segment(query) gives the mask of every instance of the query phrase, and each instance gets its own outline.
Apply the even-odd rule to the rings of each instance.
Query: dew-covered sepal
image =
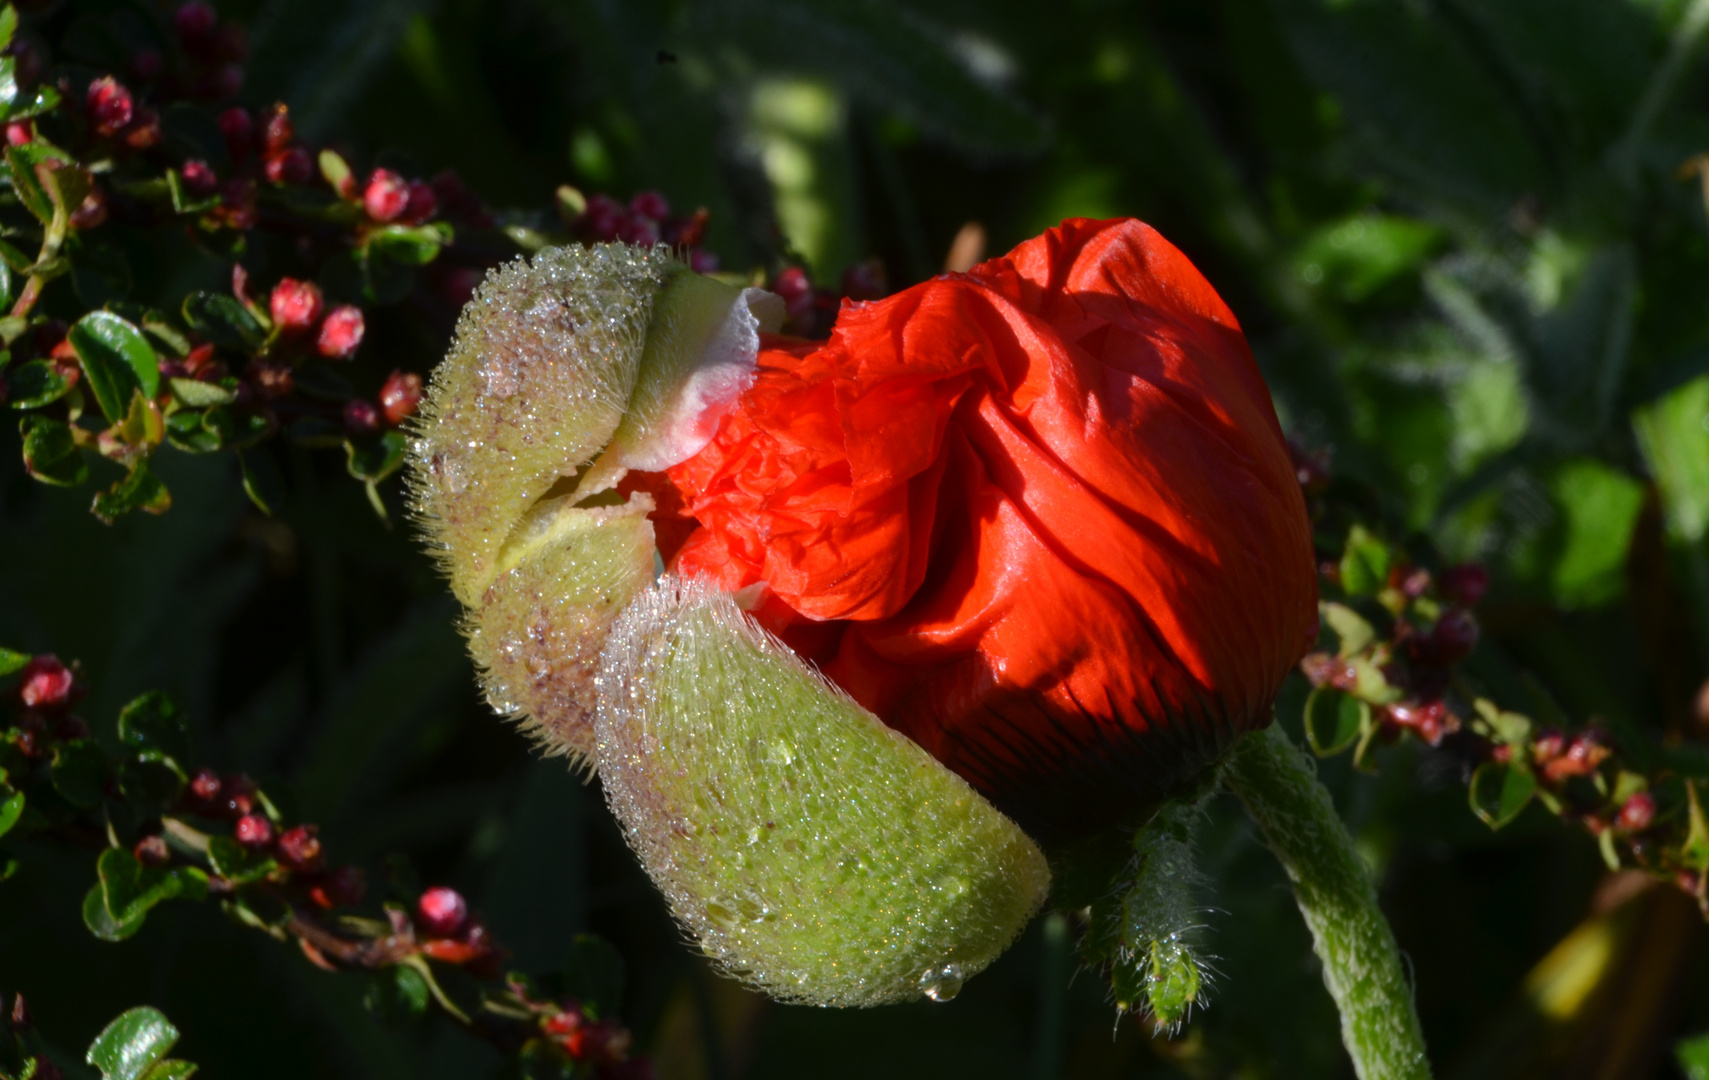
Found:
[[[600,674],[597,761],[609,802],[640,860],[706,953],[729,973],[781,999],[826,1005],[871,1005],[926,996],[945,999],[1009,945],[1049,892],[1049,870],[1037,845],[965,782],[849,699],[743,615],[730,595],[667,575],[626,609],[607,642]]]
[[[1105,968],[1118,1010],[1149,1016],[1159,1030],[1176,1028],[1186,1019],[1193,1005],[1202,1002],[1209,980],[1201,938],[1203,910],[1196,900],[1205,878],[1196,868],[1192,851],[1192,827],[1201,811],[1190,802],[1169,802],[1132,835],[1132,857],[1114,879],[1108,892],[1090,906],[1090,924],[1080,952],[1089,965]]]

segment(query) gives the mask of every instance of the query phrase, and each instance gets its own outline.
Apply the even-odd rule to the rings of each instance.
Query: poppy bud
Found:
[[[363,192],[363,201],[366,212],[374,221],[384,223],[393,221],[404,213],[409,203],[409,187],[400,175],[389,170],[377,169],[372,172]]]
[[[353,305],[340,305],[329,313],[322,324],[316,346],[317,351],[325,358],[342,360],[349,359],[361,344],[365,331],[365,319],[361,309]]]
[[[323,308],[323,295],[317,284],[284,277],[272,290],[269,300],[270,313],[275,324],[285,333],[297,333],[308,330],[320,321]]]
[[[98,137],[113,137],[131,123],[134,113],[134,103],[130,90],[109,75],[91,82],[86,93],[86,112],[91,129]]]

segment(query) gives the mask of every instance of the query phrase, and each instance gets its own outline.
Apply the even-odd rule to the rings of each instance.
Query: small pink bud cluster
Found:
[[[419,941],[419,951],[430,958],[464,967],[474,973],[488,976],[495,975],[501,968],[504,953],[479,919],[472,914],[460,893],[446,886],[426,889],[418,899],[413,927]]]
[[[599,1018],[593,1008],[573,998],[565,1002],[532,1000],[528,986],[514,976],[507,982],[511,1000],[533,1015],[536,1029],[574,1065],[591,1067],[596,1080],[657,1080],[650,1058],[631,1055],[632,1036],[620,1023]]]
[[[206,818],[232,822],[233,838],[252,853],[273,857],[278,867],[276,883],[299,892],[310,903],[323,910],[359,904],[367,888],[361,869],[352,866],[326,867],[316,825],[302,824],[282,829],[265,808],[253,779],[240,774],[220,775],[206,768],[192,774],[182,798],[181,810]],[[170,851],[160,839],[144,837],[135,850],[137,857],[150,865],[161,865],[170,858]]]
[[[803,267],[790,265],[784,268],[773,278],[767,288],[784,299],[786,309],[785,332],[802,336],[821,337],[827,333],[843,300],[859,303],[888,296],[888,282],[883,265],[878,259],[869,259],[852,265],[844,271],[837,290],[816,287]]]
[[[34,656],[20,671],[14,693],[19,712],[10,733],[11,741],[26,758],[36,759],[49,756],[56,742],[88,738],[88,724],[70,710],[85,692],[75,679],[75,672],[50,653]]]
[[[283,277],[274,287],[269,297],[269,311],[275,327],[285,338],[305,340],[312,334],[314,351],[327,359],[348,360],[354,355],[364,336],[365,322],[362,310],[354,305],[339,305],[327,312],[323,292],[316,283]]]
[[[92,80],[85,93],[85,119],[92,134],[99,139],[115,141],[134,150],[145,150],[157,146],[162,137],[159,115],[152,107],[137,103],[131,90],[111,75]]]
[[[673,215],[668,201],[660,192],[649,190],[635,194],[627,205],[601,193],[586,198],[584,209],[569,219],[572,232],[585,242],[619,242],[647,246],[661,243],[684,250],[690,268],[700,273],[711,273],[719,267],[716,256],[700,247],[710,221],[709,212],[703,207],[687,215]],[[580,192],[572,195],[580,201]]]
[[[439,197],[433,185],[419,180],[409,180],[389,169],[375,168],[361,189],[359,201],[368,219],[375,224],[417,225],[431,220],[439,211]]]

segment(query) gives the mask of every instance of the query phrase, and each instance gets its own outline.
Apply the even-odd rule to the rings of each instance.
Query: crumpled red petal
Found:
[[[766,343],[757,377],[700,455],[640,484],[670,491],[660,515],[695,525],[672,556],[678,572],[761,593],[756,615],[863,704],[961,774],[1039,838],[1059,839],[1122,820],[1200,774],[1241,732],[1266,724],[1278,685],[1315,634],[1316,583],[1305,507],[1269,396],[1233,316],[1185,256],[1140,222],[1074,220],[964,275],[947,275],[879,302],[845,304],[827,344]]]

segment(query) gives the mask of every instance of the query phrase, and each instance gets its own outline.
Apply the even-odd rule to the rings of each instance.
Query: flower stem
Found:
[[[1421,1029],[1393,933],[1379,908],[1371,876],[1316,775],[1312,764],[1275,723],[1246,737],[1235,748],[1224,774],[1225,782],[1241,800],[1293,882],[1297,903],[1314,938],[1314,947],[1323,964],[1325,982],[1340,1011],[1343,1040],[1361,1080],[1429,1080],[1430,1073]]]

